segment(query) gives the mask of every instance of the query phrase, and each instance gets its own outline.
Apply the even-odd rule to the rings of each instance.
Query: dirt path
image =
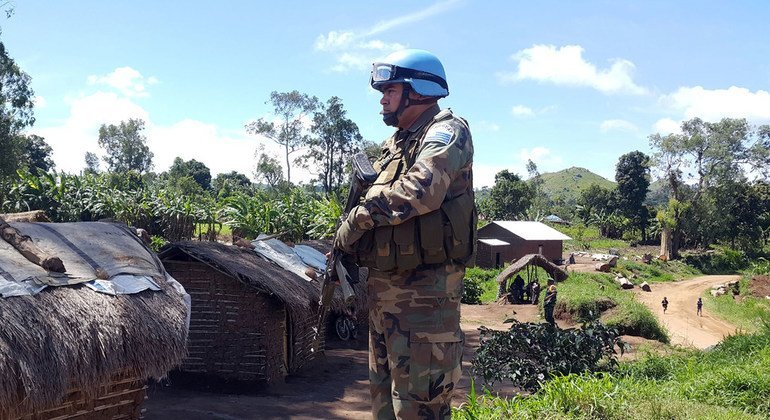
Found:
[[[699,276],[690,280],[668,283],[652,283],[650,292],[646,292],[636,289],[637,298],[649,307],[669,333],[672,345],[692,346],[703,350],[720,342],[724,337],[735,333],[736,327],[712,315],[707,305],[703,306],[702,316],[696,316],[696,301],[704,292],[716,284],[724,284],[730,281],[739,279],[739,276],[731,275]],[[669,303],[667,312],[663,313],[661,302],[664,296],[668,299]]]
[[[183,419],[188,420],[219,419],[223,420],[240,419],[351,419],[370,418],[370,401],[368,383],[368,357],[366,337],[362,337],[356,342],[331,342],[325,360],[296,375],[290,376],[285,384],[275,385],[265,389],[255,389],[247,384],[219,384],[214,381],[174,377],[169,381],[150,385],[143,419],[148,420]],[[505,319],[513,317],[523,322],[534,321],[538,316],[538,307],[533,305],[462,305],[462,328],[466,335],[463,363],[463,373],[454,401],[456,406],[465,401],[470,385],[468,374],[479,339],[478,327],[482,325],[495,329],[506,329]],[[501,389],[501,393],[506,394],[513,390]]]
[[[144,418],[148,420],[181,418],[186,420],[209,419],[351,419],[370,418],[366,337],[352,343],[331,342],[325,360],[296,375],[289,377],[286,383],[265,389],[255,389],[249,385],[223,386],[210,382],[188,383],[178,380],[149,386]],[[680,282],[652,284],[652,292],[636,291],[640,301],[648,305],[671,334],[672,344],[691,345],[698,348],[704,348],[716,344],[725,336],[734,332],[735,327],[710,315],[708,306],[704,306],[702,318],[695,315],[695,303],[698,296],[715,284],[734,280],[738,276],[705,276]],[[479,326],[502,330],[507,328],[505,320],[512,317],[522,322],[540,322],[538,307],[533,305],[462,305],[461,324],[466,336],[463,363],[463,373],[454,401],[455,407],[465,401],[470,384],[468,372],[479,341]],[[664,295],[671,301],[667,313],[663,315],[660,303]],[[513,389],[495,390],[504,395],[511,394]],[[561,327],[569,327],[564,321],[557,320]]]

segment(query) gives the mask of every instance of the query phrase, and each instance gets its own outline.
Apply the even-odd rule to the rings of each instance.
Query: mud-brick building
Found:
[[[487,268],[495,268],[518,259],[528,254],[539,254],[552,262],[558,262],[562,259],[563,247],[563,242],[572,238],[540,222],[528,221],[493,221],[478,230],[478,236],[476,266]]]

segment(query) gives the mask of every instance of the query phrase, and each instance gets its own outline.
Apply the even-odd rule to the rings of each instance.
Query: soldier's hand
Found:
[[[356,249],[356,242],[362,237],[366,231],[365,229],[359,229],[355,222],[355,213],[358,208],[354,208],[347,217],[341,224],[335,235],[334,248],[342,251],[348,254],[354,254]]]

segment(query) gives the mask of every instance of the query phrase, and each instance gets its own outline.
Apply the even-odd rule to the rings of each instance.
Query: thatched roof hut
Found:
[[[509,278],[528,267],[541,267],[556,281],[562,281],[567,279],[568,273],[546,259],[546,258],[539,254],[529,254],[520,258],[500,273],[496,279],[499,284],[504,284]]]
[[[7,242],[0,240],[0,386],[0,418],[65,418],[76,415],[91,418],[138,418],[145,395],[145,382],[148,377],[160,378],[181,361],[185,351],[188,312],[183,289],[167,275],[157,257],[125,226],[106,223],[12,223],[11,226],[31,238],[42,249],[61,258],[67,270],[64,274],[51,273],[28,261]],[[149,283],[156,286],[132,294]]]
[[[282,381],[287,374],[298,371],[316,358],[323,349],[323,338],[318,343],[315,331],[318,314],[318,301],[320,293],[320,282],[284,269],[262,257],[251,249],[211,242],[188,241],[174,243],[163,249],[159,255],[166,268],[190,292],[193,307],[187,357],[181,367],[181,371],[214,375],[227,379],[271,382]],[[333,310],[344,311],[340,298],[333,302]],[[358,285],[357,295],[365,297],[364,286]],[[315,343],[321,345],[319,349],[313,348]]]

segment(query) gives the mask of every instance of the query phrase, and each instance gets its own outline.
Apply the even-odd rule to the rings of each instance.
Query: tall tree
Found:
[[[194,159],[187,161],[182,160],[180,157],[176,157],[168,172],[169,178],[172,180],[177,180],[186,177],[188,177],[195,181],[203,190],[210,190],[211,186],[211,176],[209,168],[204,164]]]
[[[345,169],[351,156],[360,150],[363,144],[363,139],[356,124],[346,117],[346,112],[339,97],[333,96],[325,104],[321,104],[319,111],[314,114],[311,130],[313,135],[308,142],[309,149],[305,155],[308,165],[314,165],[323,188],[327,195],[336,190],[344,181]]]
[[[94,153],[89,151],[85,153],[85,165],[84,172],[86,173],[95,174],[99,172],[99,160],[98,156]]]
[[[530,216],[533,220],[539,217],[545,217],[549,207],[549,199],[542,187],[544,182],[535,163],[529,158],[526,167],[529,177],[528,182],[531,188],[533,196],[532,202],[528,212]],[[561,216],[565,216],[563,213]]]
[[[44,138],[33,134],[21,136],[21,140],[23,159],[23,163],[29,171],[34,172],[38,170],[38,169],[47,172],[55,167],[54,163],[51,157],[52,149],[45,140]]]
[[[280,185],[283,181],[283,173],[281,165],[276,158],[267,154],[264,150],[264,146],[260,145],[257,149],[255,156],[257,158],[257,162],[254,173],[255,178],[259,181],[264,181],[270,188],[274,188]]]
[[[121,121],[119,125],[105,124],[100,127],[98,143],[106,152],[104,159],[109,171],[119,173],[134,171],[140,174],[149,171],[152,167],[152,161],[153,155],[146,143],[146,139],[142,132],[145,127],[144,121],[139,119],[130,119],[126,121]]]
[[[516,174],[507,170],[503,170],[495,175],[495,183],[490,192],[489,197],[484,205],[492,220],[517,220],[522,218],[532,202],[533,194],[531,187]]]
[[[603,214],[608,215],[614,213],[617,207],[616,202],[616,193],[615,189],[605,188],[597,184],[591,184],[589,187],[583,190],[577,200],[577,212],[585,224],[596,214]]]
[[[616,166],[616,172],[615,179],[617,183],[617,201],[618,209],[622,215],[631,220],[641,231],[642,240],[646,240],[646,229],[649,216],[649,211],[643,204],[647,195],[650,183],[650,160],[648,156],[639,151],[634,151],[621,156]]]
[[[270,100],[265,103],[270,104],[274,107],[274,115],[282,121],[278,124],[263,118],[248,123],[245,127],[248,133],[262,135],[283,146],[285,155],[286,173],[286,180],[290,183],[291,171],[290,154],[295,152],[307,143],[308,137],[303,120],[309,115],[315,111],[318,106],[318,97],[305,95],[295,90],[294,91],[281,93],[273,91],[270,96]]]
[[[29,86],[31,79],[26,73],[22,71],[8,53],[4,44],[0,41],[0,181],[5,181],[10,177],[14,177],[21,161],[23,154],[23,145],[19,133],[23,129],[34,124],[33,105],[34,92]],[[0,200],[4,196],[0,190]]]
[[[250,179],[244,174],[232,170],[231,172],[218,174],[212,181],[212,187],[214,191],[214,196],[219,200],[230,196],[236,191],[246,191],[252,184]]]
[[[725,118],[718,122],[705,122],[698,117],[681,123],[682,133],[663,136],[656,134],[650,136],[650,144],[656,151],[654,156],[659,169],[665,173],[671,187],[673,197],[677,202],[688,205],[683,207],[687,211],[668,211],[671,217],[686,217],[690,219],[671,222],[674,252],[681,245],[685,228],[690,230],[688,237],[695,245],[708,246],[711,240],[720,236],[717,228],[724,225],[720,220],[729,207],[727,201],[714,195],[719,188],[723,191],[737,180],[744,183],[748,170],[767,177],[770,160],[770,128],[766,126],[754,128],[744,119]],[[689,195],[684,180],[692,181],[694,192]],[[740,202],[742,198],[736,197],[735,202]]]

